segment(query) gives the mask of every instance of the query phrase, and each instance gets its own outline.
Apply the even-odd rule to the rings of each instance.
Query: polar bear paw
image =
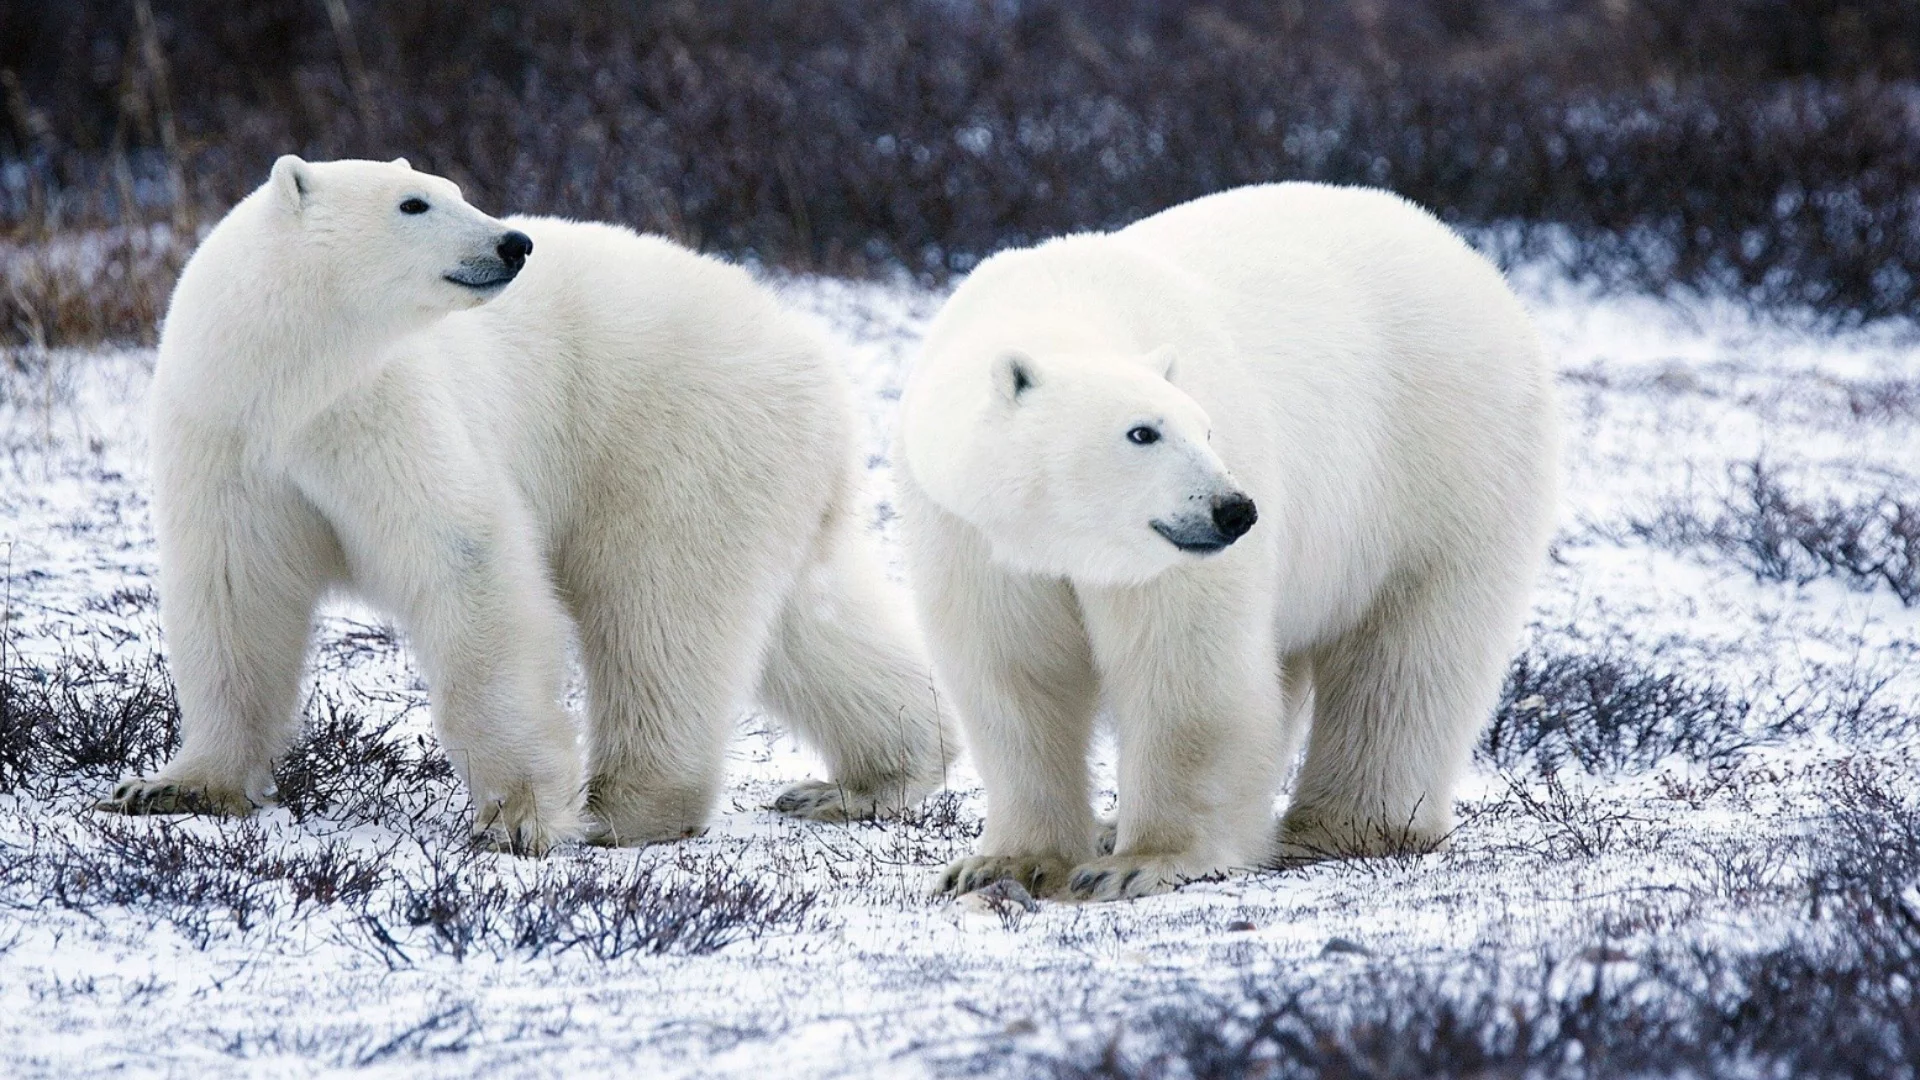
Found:
[[[1164,856],[1134,855],[1106,855],[1075,866],[1068,878],[1063,899],[1087,902],[1101,902],[1132,899],[1170,892],[1186,879],[1177,860]]]
[[[805,820],[836,822],[866,820],[900,812],[918,800],[910,798],[911,792],[896,784],[875,787],[853,786],[829,781],[807,780],[790,786],[775,799],[770,808],[785,815]]]
[[[1049,855],[1019,855],[1015,856],[975,856],[954,861],[936,874],[933,891],[937,894],[959,896],[975,891],[1002,880],[1014,880],[1035,897],[1052,895],[1065,886],[1071,866],[1067,860]]]
[[[595,817],[588,825],[583,839],[587,844],[603,847],[638,847],[697,838],[707,834],[708,828],[705,824],[650,829],[623,827]]]
[[[97,811],[130,815],[159,815],[186,814],[240,817],[250,815],[258,806],[243,790],[157,778],[130,778],[119,783],[108,798],[97,802],[94,807]]]
[[[473,831],[475,843],[497,852],[528,857],[542,857],[559,844],[582,839],[586,833],[585,823],[578,810],[567,806],[543,806],[527,793],[492,800],[476,809]]]
[[[590,782],[587,803],[586,843],[602,847],[639,847],[694,838],[706,834],[712,795],[698,784],[680,787],[635,781],[612,775],[601,775]]]
[[[1429,854],[1447,848],[1451,834],[1451,822],[1394,823],[1294,809],[1283,818],[1276,840],[1275,863],[1282,867],[1302,866],[1319,861],[1384,856],[1413,856]]]

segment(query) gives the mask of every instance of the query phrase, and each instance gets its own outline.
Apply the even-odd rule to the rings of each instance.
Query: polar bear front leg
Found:
[[[959,895],[973,891],[1006,877],[1015,879],[1035,895],[1054,895],[1064,887],[1071,868],[1096,850],[1098,826],[1092,814],[1088,789],[1087,756],[1097,697],[1091,671],[1083,657],[1055,656],[1051,665],[1039,642],[1025,660],[1010,655],[980,656],[946,664],[987,798],[986,822],[977,855],[953,861],[936,875],[935,892]]]
[[[541,855],[558,843],[581,839],[586,832],[582,809],[584,791],[576,729],[561,704],[564,668],[564,615],[538,569],[537,552],[528,549],[509,556],[480,556],[477,573],[487,586],[417,602],[407,620],[434,692],[433,717],[442,745],[468,786],[474,808],[473,835],[498,849],[520,855]]]
[[[123,780],[98,809],[129,814],[202,813],[245,815],[266,799],[274,759],[286,749],[294,729],[297,691],[309,638],[311,614],[324,578],[338,567],[338,553],[322,518],[286,483],[243,472],[237,447],[194,443],[177,430],[156,466],[155,524],[160,546],[160,616],[181,711],[181,747],[176,755],[152,776]]]
[[[990,563],[984,545],[969,528],[934,508],[909,482],[901,484],[901,497],[914,529],[908,550],[916,597],[942,685],[952,694],[987,795],[986,822],[977,855],[954,861],[935,875],[935,892],[961,894],[1011,876],[1038,895],[1058,892],[1070,868],[1094,853],[1098,830],[1090,804],[1087,755],[1098,694],[1091,656],[1072,588],[1064,581],[1009,572]]]
[[[534,524],[511,483],[474,450],[456,419],[392,376],[380,390],[315,422],[297,466],[300,484],[335,527],[354,583],[382,606],[399,616],[426,671],[436,729],[446,752],[468,787],[475,811],[474,832],[513,853],[536,855],[583,834],[583,788],[576,732],[561,704],[566,617],[546,575]]]
[[[607,846],[641,846],[703,834],[724,780],[726,748],[766,647],[786,575],[765,538],[774,530],[716,524],[690,529],[643,501],[619,516],[606,507],[596,532],[574,542],[581,552],[563,556],[564,574],[578,623],[589,698],[588,795],[589,841]]]
[[[1128,899],[1168,891],[1186,880],[1212,872],[1262,864],[1268,856],[1273,826],[1271,804],[1288,743],[1282,708],[1280,673],[1266,617],[1252,589],[1212,588],[1190,580],[1170,589],[1164,581],[1126,588],[1082,588],[1081,599],[1106,698],[1116,720],[1119,745],[1117,833],[1112,853],[1080,863],[1069,877],[1066,892],[1071,899],[1098,901]]]
[[[1454,790],[1498,695],[1512,641],[1518,636],[1526,596],[1524,580],[1505,581],[1492,571],[1481,570],[1491,581],[1476,581],[1471,574],[1438,575],[1373,614],[1356,629],[1319,650],[1313,664],[1317,698],[1306,757],[1280,831],[1277,855],[1287,864],[1344,857],[1431,852],[1445,845],[1454,826]]]

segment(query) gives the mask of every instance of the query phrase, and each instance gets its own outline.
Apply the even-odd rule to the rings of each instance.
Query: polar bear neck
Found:
[[[378,373],[396,343],[445,317],[377,319],[345,289],[338,271],[316,266],[296,244],[283,242],[271,205],[257,192],[242,202],[209,234],[181,273],[163,330],[156,373],[156,392],[169,398],[177,410],[211,419],[283,420],[314,413]]]

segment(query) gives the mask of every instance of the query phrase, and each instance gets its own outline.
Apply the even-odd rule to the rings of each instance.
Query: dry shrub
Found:
[[[948,275],[1003,244],[1122,221],[1234,184],[1296,178],[1389,186],[1465,225],[1502,225],[1503,254],[1540,256],[1626,287],[1728,291],[1845,319],[1909,314],[1920,294],[1920,123],[1915,122],[1920,6],[1850,0],[1737,0],[1705,9],[1687,0],[1415,0],[1392,4],[1055,0],[1015,4],[833,0],[608,5],[546,0],[476,11],[459,0],[264,0],[239,7],[216,0],[162,0],[148,32],[120,0],[1,8],[0,227],[44,235],[87,225],[208,220],[262,180],[274,155],[405,157],[459,181],[481,207],[614,219],[740,256],[800,267]],[[122,315],[53,319],[93,285],[45,286],[27,298],[49,342],[100,334],[148,338],[160,286]],[[19,338],[28,307],[14,304],[0,330]]]

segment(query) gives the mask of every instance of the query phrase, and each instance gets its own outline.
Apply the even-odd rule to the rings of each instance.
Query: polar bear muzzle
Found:
[[[516,230],[506,232],[495,247],[495,258],[473,257],[462,260],[458,269],[443,276],[447,281],[480,291],[487,291],[501,288],[513,281],[524,265],[533,248],[533,242],[526,234]]]
[[[1149,522],[1152,528],[1181,551],[1201,555],[1211,554],[1223,550],[1249,531],[1258,519],[1257,509],[1253,501],[1243,493],[1236,492],[1213,499],[1209,515],[1189,515],[1171,522],[1159,520]]]

